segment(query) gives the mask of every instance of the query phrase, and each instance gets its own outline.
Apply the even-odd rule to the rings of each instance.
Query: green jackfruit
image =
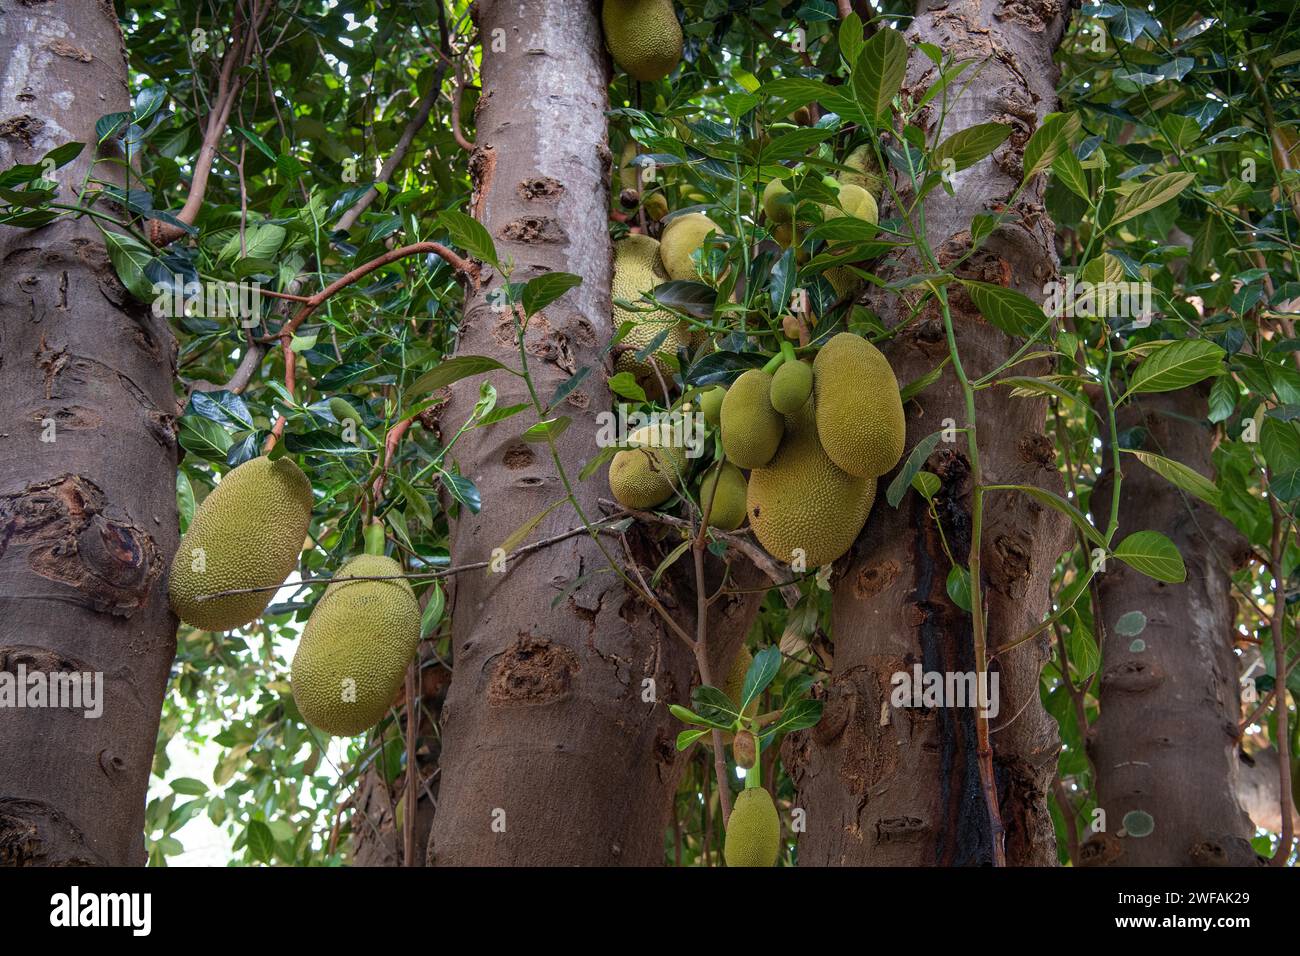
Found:
[[[783,415],[788,415],[798,411],[807,401],[813,389],[813,367],[807,363],[800,361],[786,361],[777,369],[772,378],[770,393],[770,400],[774,410]]]
[[[359,412],[348,402],[344,398],[336,397],[330,399],[328,403],[331,412],[340,424],[350,419],[355,425],[363,425],[363,420]]]
[[[854,184],[863,187],[877,200],[881,197],[884,181],[872,147],[868,144],[863,144],[853,150],[842,164],[852,168],[853,172],[842,172],[838,177],[839,182],[844,185]]]
[[[768,791],[761,786],[745,788],[737,797],[727,824],[724,847],[724,856],[728,867],[770,867],[776,864],[780,848],[780,823],[777,811]]]
[[[829,205],[823,206],[824,218],[828,220],[847,215],[873,223],[878,223],[878,208],[876,200],[864,187],[853,184],[842,184],[839,193],[839,207]]]
[[[642,82],[652,82],[668,76],[677,66],[682,54],[683,36],[671,0],[602,0],[602,22],[608,49],[619,66],[632,77]]]
[[[628,444],[645,446],[626,449],[616,453],[610,462],[608,478],[612,494],[624,507],[636,510],[646,510],[657,506],[669,499],[680,484],[688,464],[684,450],[664,443],[656,428],[648,426],[631,433],[628,437]]]
[[[749,523],[759,543],[777,560],[793,564],[796,549],[802,549],[804,566],[808,570],[833,562],[849,550],[864,525],[874,502],[875,479],[850,476],[835,465],[819,443],[812,401],[794,415],[785,418],[785,436],[771,465],[751,471],[747,497]]]
[[[674,356],[678,348],[690,344],[690,327],[662,309],[649,312],[631,312],[615,304],[613,312],[613,323],[616,330],[627,320],[636,324],[618,344],[628,349],[619,354],[615,364],[616,372],[629,371],[642,383],[658,382],[649,361],[638,361],[635,354],[666,331],[668,335],[654,353],[658,356]],[[615,244],[612,292],[614,298],[636,303],[642,295],[669,279],[660,262],[659,244],[655,239],[642,235],[631,235]],[[657,359],[664,381],[670,380],[671,368],[661,359]]]
[[[794,198],[781,180],[773,179],[765,186],[762,198],[762,204],[769,222],[778,224],[791,222],[793,218]]]
[[[754,767],[757,756],[757,742],[751,731],[743,730],[736,733],[732,742],[733,758],[737,766],[747,769]]]
[[[719,227],[707,216],[701,213],[692,213],[674,218],[667,226],[661,238],[660,256],[665,269],[673,280],[698,280],[700,277],[691,256],[701,248],[705,239],[712,233],[720,232]]]
[[[716,386],[701,393],[698,399],[700,409],[708,426],[718,427],[720,421],[721,408],[727,389],[722,386]]]
[[[845,332],[836,335],[819,351],[814,363],[816,420],[818,435],[828,457],[842,470],[857,477],[875,478],[891,470],[902,456],[905,440],[905,420],[899,388],[890,364],[876,347],[858,336]]]
[[[739,376],[724,397],[720,415],[723,447],[728,460],[742,468],[756,468],[767,464],[777,452],[784,426],[781,417],[772,407],[770,400],[771,376],[759,369],[749,369]]]
[[[204,596],[228,590],[279,586],[296,566],[309,525],[313,500],[310,481],[292,460],[257,457],[228,472],[198,508],[171,564],[169,591],[170,605],[183,622],[208,631],[223,631],[249,624],[264,611],[276,592],[269,590],[199,600]]]
[[[639,154],[639,147],[637,143],[629,140],[624,146],[621,153],[618,173],[621,189],[640,191],[639,168],[630,163]]]
[[[347,578],[402,575],[402,567],[392,558],[362,554],[343,564],[310,615],[292,663],[291,682],[294,699],[305,720],[325,733],[341,736],[354,736],[375,725],[385,716],[397,693],[420,639],[421,611],[410,585],[404,579],[351,581]]]
[[[825,270],[823,274],[834,290],[838,299],[842,299],[847,295],[857,291],[862,285],[862,279],[855,273],[845,266],[835,266]]]
[[[745,521],[747,483],[743,472],[732,463],[726,461],[720,470],[711,467],[700,484],[700,508],[709,510],[709,526],[729,532],[739,527]]]
[[[647,217],[657,221],[663,218],[669,212],[668,201],[662,192],[655,192],[646,197],[643,204]]]

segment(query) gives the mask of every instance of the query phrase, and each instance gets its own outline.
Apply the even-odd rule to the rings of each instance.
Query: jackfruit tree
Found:
[[[0,15],[0,61],[31,64],[30,85],[0,118],[0,476],[0,629],[0,863],[433,866],[1077,866],[1294,864],[1293,776],[1300,780],[1296,624],[1300,469],[1298,25],[1282,0],[1204,8],[986,0],[722,4],[693,0],[379,2],[375,0],[145,0],[112,6],[49,0]],[[103,674],[103,718],[54,705],[12,710],[17,675]]]

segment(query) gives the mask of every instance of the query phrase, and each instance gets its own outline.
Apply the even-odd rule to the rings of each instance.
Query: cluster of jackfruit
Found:
[[[676,67],[681,58],[683,46],[683,34],[671,0],[602,0],[602,23],[608,48],[618,66],[635,79],[645,82],[653,82],[668,76]]]
[[[257,457],[229,471],[196,510],[186,534],[182,538],[169,573],[169,600],[176,615],[187,624],[208,631],[223,631],[247,625],[261,615],[274,595],[274,589],[283,583],[296,565],[308,530],[313,502],[311,483],[292,460]]]
[[[905,425],[898,384],[886,359],[874,346],[852,333],[839,333],[820,349],[811,367],[799,360],[782,362],[774,375],[755,369],[744,372],[723,397],[720,416],[723,449],[730,461],[751,469],[747,490],[747,519],[757,539],[772,556],[786,563],[802,557],[803,567],[812,568],[833,562],[848,550],[866,522],[874,500],[876,478],[894,468],[903,452]]]
[[[616,330],[630,320],[632,327],[619,343],[624,349],[616,360],[615,369],[619,372],[627,371],[652,391],[658,376],[650,362],[658,364],[658,374],[666,381],[671,378],[671,369],[662,358],[676,355],[678,348],[690,344],[690,326],[666,310],[659,309],[649,312],[627,310],[615,302],[613,313],[613,325]],[[615,244],[612,296],[635,304],[643,295],[669,279],[660,255],[662,245],[654,238],[643,235],[630,235]],[[661,336],[666,336],[644,362],[636,355]]]
[[[402,683],[408,665],[419,642],[421,611],[399,563],[383,555],[362,554],[348,560],[338,571],[309,617],[293,660],[291,681],[293,696],[303,717],[316,728],[339,737],[357,735],[383,719]],[[390,580],[350,580],[357,578],[386,578]]]

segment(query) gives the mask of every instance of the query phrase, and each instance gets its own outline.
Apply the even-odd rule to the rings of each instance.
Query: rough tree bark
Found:
[[[891,476],[884,476],[867,529],[835,584],[832,628],[836,649],[821,724],[787,739],[784,754],[808,821],[798,846],[800,865],[979,865],[991,862],[990,829],[978,773],[974,711],[968,709],[895,708],[889,702],[892,675],[920,663],[925,671],[974,671],[971,617],[948,599],[945,584],[950,565],[922,498],[910,492],[895,510],[883,497]],[[959,95],[954,84],[942,136],[986,121],[1011,124],[1012,136],[988,159],[955,175],[955,198],[937,189],[925,201],[925,226],[942,265],[969,251],[971,216],[1005,205],[1022,177],[1023,145],[1046,113],[1057,108],[1053,54],[1065,30],[1069,5],[1056,0],[1008,4],[992,0],[921,3],[908,35],[935,44],[953,59],[976,58],[980,77]],[[1054,836],[1046,802],[1058,747],[1056,727],[1039,703],[1039,672],[1049,652],[1045,636],[992,660],[999,677],[1000,712],[991,722],[995,775],[1010,865],[1052,865],[1055,861]],[[1021,635],[1043,618],[1054,564],[1065,543],[1066,521],[1024,495],[996,491],[986,496],[982,555],[990,650]],[[986,483],[1033,484],[1061,491],[1053,446],[1043,433],[1045,401],[1011,397],[999,387],[978,392],[979,451]],[[1042,206],[1043,180],[1037,177],[999,228],[961,268],[961,275],[1018,289],[1037,301],[1058,270],[1051,222]],[[964,435],[954,444],[942,443],[925,466],[943,482],[934,499],[948,544],[964,563],[970,545],[971,483]],[[939,365],[948,354],[942,318],[934,302],[884,348],[901,384],[914,380]],[[983,321],[963,291],[950,286],[956,339],[972,380],[1004,362],[1020,344]],[[961,389],[951,368],[907,406],[907,448],[946,425],[967,421]],[[916,101],[939,76],[933,62],[917,51],[911,60],[903,92]],[[868,302],[891,327],[906,319],[909,310],[893,296],[876,295]],[[911,254],[874,270],[886,281],[924,270]],[[938,115],[932,102],[925,121],[932,128]]]
[[[511,562],[504,573],[461,575],[452,610],[454,674],[444,713],[439,802],[428,857],[435,865],[654,865],[662,862],[671,799],[685,764],[673,745],[680,726],[667,711],[667,703],[687,701],[694,671],[690,651],[630,595],[589,536],[579,535]],[[607,229],[610,158],[606,129],[608,67],[594,5],[587,2],[514,2],[479,0],[477,20],[483,43],[483,93],[477,109],[473,214],[493,235],[500,255],[516,262],[515,283],[552,270],[579,274],[584,282],[531,319],[526,337],[530,368],[542,401],[583,366],[596,370],[555,411],[574,420],[557,442],[560,457],[589,519],[600,517],[597,498],[609,495],[601,473],[578,485],[581,465],[597,454],[597,414],[611,408],[600,351],[611,336],[611,249]],[[452,553],[458,563],[487,559],[514,532],[566,493],[545,444],[525,444],[507,424],[468,433],[457,445],[456,458],[482,492],[482,513],[462,512],[453,529]],[[517,368],[512,319],[488,303],[485,293],[503,280],[485,272],[484,288],[467,299],[458,353],[492,356]],[[736,649],[757,603],[750,599],[719,602],[712,629],[719,636],[718,661]],[[479,379],[458,382],[442,415],[446,435],[467,418],[478,395]],[[572,507],[553,510],[531,536],[541,539],[577,525]],[[528,400],[523,383],[512,375],[493,374],[501,406]],[[693,600],[677,600],[664,588],[691,632]],[[604,538],[610,553],[622,560],[617,537]],[[654,701],[643,700],[645,679],[653,679]]]
[[[102,716],[92,720],[71,709],[5,709],[0,712],[0,865],[143,864],[145,796],[176,628],[166,597],[164,569],[177,544],[175,408],[175,343],[166,321],[132,299],[116,278],[99,231],[89,218],[33,230],[0,227],[0,632],[0,672],[102,672]],[[98,117],[130,108],[124,48],[112,3],[53,0],[10,8],[0,19],[0,167],[37,161],[52,147],[75,141],[89,144],[77,160],[56,172],[62,202],[73,202],[94,158]],[[94,175],[123,185],[121,164],[100,163]]]
[[[1238,726],[1241,708],[1232,633],[1236,610],[1230,575],[1248,559],[1248,542],[1209,506],[1182,493],[1134,458],[1122,459],[1123,476],[1117,541],[1138,530],[1156,530],[1173,540],[1188,567],[1186,583],[1174,585],[1157,582],[1115,561],[1096,579],[1102,613],[1100,715],[1089,730],[1088,748],[1096,773],[1097,805],[1106,811],[1105,831],[1092,834],[1082,846],[1082,865],[1139,866],[1247,866],[1260,862],[1249,841],[1254,829],[1238,798],[1240,769]],[[1207,411],[1205,390],[1187,389],[1143,398],[1122,408],[1116,422],[1121,432],[1143,429],[1145,448],[1212,477],[1210,436],[1203,424]],[[1107,468],[1090,500],[1095,521],[1109,516],[1114,474]],[[1142,839],[1121,834],[1127,815],[1138,825],[1153,820],[1155,830]]]

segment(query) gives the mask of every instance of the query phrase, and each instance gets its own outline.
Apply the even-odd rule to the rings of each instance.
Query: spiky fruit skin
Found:
[[[390,557],[363,554],[347,561],[336,574],[310,616],[291,665],[291,682],[294,699],[305,720],[322,731],[337,736],[354,736],[377,724],[386,714],[397,693],[419,641],[421,610],[410,586],[404,579],[349,582],[348,578],[402,575],[402,567]]]
[[[783,415],[795,414],[807,401],[813,389],[813,368],[807,363],[800,361],[787,361],[778,368],[771,379],[770,400],[774,410]]]
[[[846,295],[856,292],[862,285],[862,280],[858,275],[846,267],[842,266],[836,266],[825,270],[823,274],[834,290],[838,299],[843,299]]]
[[[693,253],[698,250],[709,235],[720,231],[719,227],[707,216],[701,213],[691,213],[673,219],[667,226],[661,238],[660,255],[664,267],[671,279],[678,280],[696,280],[700,278],[692,258]]]
[[[618,65],[633,78],[643,82],[653,82],[668,76],[681,60],[683,37],[671,0],[602,0],[602,23],[608,49]]]
[[[719,425],[722,404],[727,390],[724,386],[716,386],[700,394],[699,405],[706,423],[710,426],[715,427]]]
[[[655,428],[647,427],[635,431],[628,436],[629,444],[641,444],[647,446],[622,450],[615,454],[610,463],[608,476],[611,492],[624,507],[636,510],[646,510],[657,506],[668,500],[680,485],[688,464],[683,450],[664,444],[656,434]]]
[[[884,181],[870,144],[863,144],[853,150],[842,164],[852,168],[853,172],[842,172],[838,177],[839,182],[844,185],[854,184],[865,188],[877,201],[882,193]]]
[[[762,204],[769,222],[777,224],[791,222],[793,218],[793,212],[794,202],[789,190],[780,179],[773,179],[765,186],[762,198]]]
[[[735,801],[727,826],[724,847],[724,856],[728,867],[771,867],[776,864],[780,847],[780,823],[777,811],[768,791],[761,786],[743,789]]]
[[[742,468],[751,469],[766,465],[776,453],[781,441],[784,425],[781,417],[772,407],[770,400],[771,376],[759,369],[750,369],[740,375],[728,390],[723,400],[720,416],[723,448],[729,461]]]
[[[625,322],[631,321],[636,324],[618,344],[628,349],[619,354],[614,367],[617,372],[629,371],[641,382],[658,381],[650,362],[637,360],[636,354],[667,329],[668,335],[655,351],[656,356],[674,356],[678,348],[689,344],[690,328],[667,311],[632,312],[615,305],[613,311],[613,324],[616,330]],[[615,244],[612,297],[635,303],[645,294],[669,279],[660,261],[658,240],[642,235],[631,235]],[[671,368],[661,359],[656,360],[666,381],[671,377]]]
[[[887,360],[874,345],[848,332],[835,335],[818,353],[814,363],[814,392],[818,435],[827,455],[840,469],[856,477],[875,478],[891,470],[902,456],[905,442],[905,419],[897,380]]]
[[[833,562],[849,550],[865,523],[875,498],[875,479],[851,476],[836,466],[819,443],[812,404],[808,403],[797,414],[785,418],[785,438],[769,466],[751,471],[747,498],[749,523],[760,544],[777,560],[792,564],[796,549],[802,549],[805,568],[810,569]]]
[[[198,600],[203,596],[234,589],[280,586],[296,566],[309,525],[313,500],[310,481],[291,459],[254,458],[227,473],[196,511],[172,563],[168,587],[171,607],[184,623],[207,631],[223,631],[246,625],[263,613],[275,591],[262,591]],[[194,552],[201,552],[201,570],[194,570],[200,556]]]
[[[700,506],[702,510],[708,508],[709,526],[726,531],[734,530],[744,523],[746,514],[747,483],[743,472],[732,463],[724,462],[721,471],[711,467],[700,484]]]

